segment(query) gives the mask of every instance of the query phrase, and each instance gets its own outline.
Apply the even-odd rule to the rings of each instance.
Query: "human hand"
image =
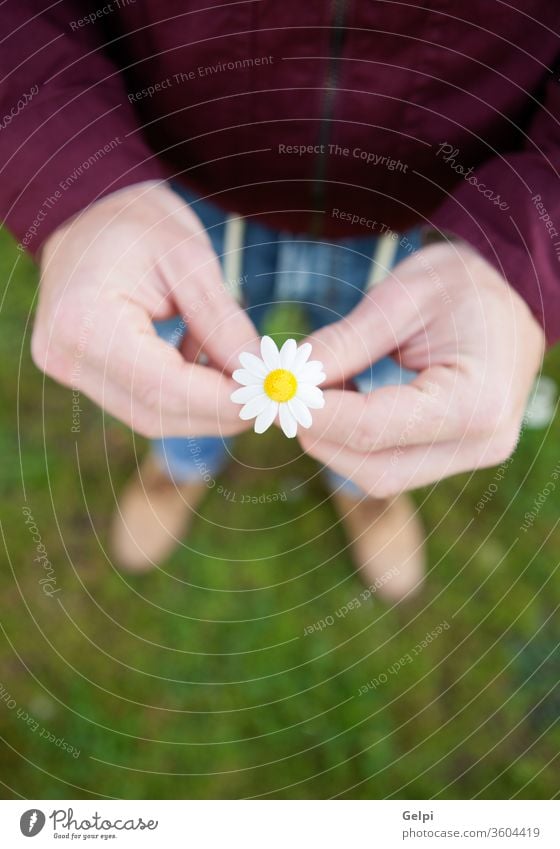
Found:
[[[32,355],[37,366],[53,379],[81,391],[140,434],[150,437],[222,434],[226,435],[248,428],[249,424],[239,419],[237,407],[229,400],[235,385],[228,375],[235,366],[236,352],[252,346],[257,334],[250,320],[227,291],[215,252],[198,217],[168,186],[148,183],[138,184],[100,200],[49,236],[42,250],[39,301],[32,339]],[[180,314],[188,326],[188,335],[179,351],[157,337],[151,320],[164,320]],[[193,361],[202,350],[216,368],[206,367]]]
[[[405,367],[419,372],[413,383],[380,388],[368,394],[330,388],[325,390],[325,407],[314,414],[312,427],[299,437],[303,448],[317,459],[353,481],[372,497],[386,498],[459,472],[500,464],[515,450],[528,397],[541,363],[544,347],[544,333],[524,301],[478,253],[465,244],[439,243],[420,250],[398,265],[346,318],[316,332],[310,338],[315,356],[323,362],[330,386],[353,377],[381,357],[396,352],[397,360]]]

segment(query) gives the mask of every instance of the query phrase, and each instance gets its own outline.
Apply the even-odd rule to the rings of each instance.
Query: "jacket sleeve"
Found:
[[[509,154],[496,155],[476,170],[465,169],[459,184],[436,211],[431,223],[438,229],[449,232],[473,245],[503,276],[524,299],[543,327],[550,345],[560,340],[560,84],[557,74],[550,74],[543,97],[537,106],[525,135],[523,150]],[[446,156],[445,148],[440,156]]]
[[[0,223],[4,223],[24,248],[35,254],[48,235],[70,217],[101,197],[133,183],[164,177],[163,169],[143,139],[120,72],[104,53],[102,27],[98,20],[82,22],[89,13],[89,3],[65,0],[48,5],[36,0],[6,0],[0,6],[0,106]]]

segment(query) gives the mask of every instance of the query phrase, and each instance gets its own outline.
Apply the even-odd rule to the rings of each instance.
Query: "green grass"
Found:
[[[274,432],[259,441],[246,434],[235,447],[237,463],[217,483],[236,494],[236,501],[211,488],[189,540],[158,573],[128,578],[113,568],[105,546],[115,495],[147,445],[82,399],[81,433],[71,434],[72,393],[44,378],[30,362],[28,325],[37,281],[35,268],[3,233],[0,240],[0,270],[4,287],[0,339],[2,398],[0,435],[2,519],[2,638],[0,653],[1,778],[4,798],[137,798],[311,798],[552,797],[560,790],[558,763],[559,664],[558,493],[550,495],[531,530],[521,533],[522,518],[560,460],[557,420],[547,432],[527,430],[490,503],[478,515],[475,506],[496,474],[495,469],[458,477],[414,494],[429,532],[430,576],[422,598],[392,610],[374,601],[337,618],[336,611],[360,593],[341,531],[312,460],[296,461],[297,447]],[[43,575],[21,507],[28,504],[55,572],[58,595],[47,598],[38,583]],[[445,621],[451,626],[397,673],[387,672],[433,628]],[[242,497],[286,491],[286,501],[262,504],[242,503]],[[548,356],[544,372],[560,376],[560,350]],[[77,758],[41,734],[53,734],[80,750]],[[304,637],[304,628],[329,616],[334,624]],[[359,689],[385,672],[388,682],[360,696]],[[250,471],[249,465],[265,466],[273,458],[276,472]],[[24,710],[38,726],[26,725]]]

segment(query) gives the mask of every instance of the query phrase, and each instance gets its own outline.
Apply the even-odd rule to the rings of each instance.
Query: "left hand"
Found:
[[[462,243],[439,243],[418,251],[396,267],[346,318],[316,332],[309,339],[313,346],[313,357],[324,362],[328,385],[341,384],[383,356],[393,354],[403,366],[419,373],[412,383],[381,388],[367,394],[335,388],[325,390],[325,408],[314,411],[312,427],[300,435],[301,447],[320,461],[359,485],[370,496],[383,499],[464,471],[499,464],[509,457],[516,445],[527,400],[540,367],[545,345],[544,332],[524,301],[476,251]]]

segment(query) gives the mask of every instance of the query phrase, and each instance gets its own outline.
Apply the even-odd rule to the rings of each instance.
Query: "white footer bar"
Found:
[[[280,801],[141,801],[24,800],[20,801],[0,801],[0,845],[8,847],[59,845],[112,845],[120,847],[189,847],[218,849],[334,849],[412,847],[495,847],[547,849],[560,846],[559,827],[560,803],[555,801]]]

